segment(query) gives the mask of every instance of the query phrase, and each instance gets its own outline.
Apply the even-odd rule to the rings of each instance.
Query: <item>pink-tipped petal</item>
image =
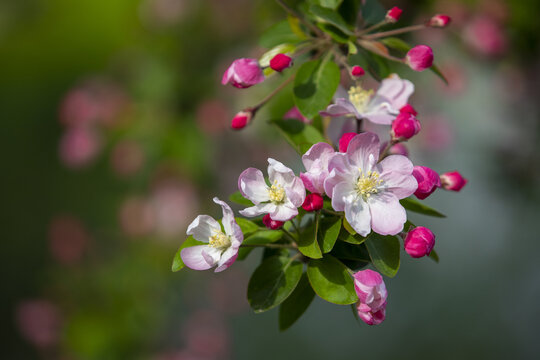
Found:
[[[358,198],[354,201],[347,201],[345,205],[345,216],[347,220],[354,230],[359,234],[364,237],[368,235],[371,231],[371,217],[370,210],[368,204],[361,199],[362,198]]]
[[[221,231],[221,227],[217,221],[211,217],[207,215],[199,215],[188,227],[187,231],[187,235],[191,235],[197,240],[203,242],[208,242],[210,237],[214,235],[216,231]]]
[[[248,168],[241,173],[238,180],[238,187],[243,196],[250,200],[255,204],[269,200],[268,187],[260,170],[253,168]]]
[[[197,245],[199,246],[188,247],[181,250],[181,256],[182,260],[186,266],[194,270],[206,270],[211,268],[214,264],[207,262],[202,254],[202,252],[209,246],[205,245]]]
[[[379,153],[380,149],[378,136],[373,133],[367,132],[356,135],[350,142],[346,153],[350,164],[359,168],[366,173],[370,171],[375,164],[379,157]]]
[[[395,235],[403,230],[404,223],[406,222],[406,212],[396,196],[388,192],[386,192],[377,196],[372,196],[369,200],[369,207],[371,215],[371,226],[374,232],[383,235]]]
[[[276,205],[272,203],[262,203],[239,211],[240,214],[247,217],[254,217],[275,211]]]

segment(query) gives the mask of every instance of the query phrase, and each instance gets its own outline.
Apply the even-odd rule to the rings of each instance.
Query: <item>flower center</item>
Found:
[[[365,199],[369,198],[372,194],[376,194],[379,190],[378,187],[382,184],[382,180],[379,179],[380,176],[378,172],[373,172],[371,171],[367,173],[367,177],[360,169],[361,174],[357,181],[356,187],[357,193]]]
[[[372,89],[368,90],[364,90],[361,86],[353,86],[348,90],[349,98],[350,102],[354,105],[357,111],[361,113],[365,111],[373,93]]]
[[[225,234],[221,231],[217,232],[216,233],[216,234],[210,237],[209,242],[209,246],[219,249],[223,249],[229,247],[231,244],[230,237]]]
[[[268,191],[269,193],[270,200],[275,203],[280,203],[284,201],[285,197],[285,191],[283,187],[276,182],[278,181],[274,181],[274,183],[270,188]]]

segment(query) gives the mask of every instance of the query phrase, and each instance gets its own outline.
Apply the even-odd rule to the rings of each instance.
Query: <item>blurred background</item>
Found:
[[[170,272],[172,257],[185,237],[186,227],[198,213],[219,216],[220,209],[210,199],[216,195],[223,199],[235,191],[238,173],[250,166],[264,168],[269,155],[301,171],[300,159],[264,120],[281,116],[293,106],[290,96],[277,97],[250,127],[240,132],[229,131],[230,118],[239,110],[255,103],[277,85],[276,79],[244,91],[220,85],[222,73],[235,58],[260,56],[265,50],[256,44],[259,35],[285,15],[272,0],[1,0],[0,5],[0,122],[2,212],[0,325],[1,359],[346,359],[374,356],[379,359],[533,358],[540,353],[540,299],[539,234],[535,231],[540,217],[540,110],[538,85],[540,81],[540,2],[534,0],[422,1],[382,1],[386,8],[396,5],[404,9],[403,24],[421,22],[438,12],[452,16],[452,25],[444,31],[422,31],[407,38],[434,47],[437,62],[450,81],[449,87],[429,73],[414,74],[404,67],[397,68],[401,76],[415,81],[417,89],[412,102],[419,112],[423,132],[409,144],[413,161],[441,172],[459,170],[470,182],[460,193],[437,192],[425,201],[449,216],[443,220],[417,216],[412,221],[429,227],[436,233],[439,265],[428,259],[413,260],[403,253],[401,270],[395,279],[386,279],[389,296],[386,322],[374,328],[356,322],[349,309],[316,299],[301,320],[285,333],[278,333],[277,310],[258,315],[251,313],[245,295],[248,280],[260,253],[220,274],[190,271]]]

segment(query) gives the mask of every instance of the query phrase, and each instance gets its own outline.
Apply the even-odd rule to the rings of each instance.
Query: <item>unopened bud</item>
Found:
[[[284,224],[284,222],[275,220],[272,220],[269,214],[267,214],[263,217],[262,221],[264,225],[268,228],[272,230],[275,230],[281,228]]]
[[[253,112],[248,110],[243,110],[245,111],[241,111],[234,116],[231,122],[231,128],[237,130],[239,130],[243,128],[248,124],[249,124],[252,118],[253,114]]]
[[[404,246],[405,250],[411,257],[415,258],[419,258],[430,254],[434,246],[435,242],[435,236],[431,230],[425,227],[420,226],[415,228],[408,232],[404,241]]]
[[[436,14],[438,15],[435,15],[429,20],[427,25],[431,27],[444,28],[444,27],[448,26],[451,21],[451,19],[449,16],[441,14]]]
[[[351,75],[355,77],[360,77],[364,75],[365,73],[364,69],[361,67],[357,65],[356,65],[352,67],[351,71]]]
[[[287,68],[292,66],[292,58],[287,55],[281,53],[276,55],[270,60],[270,67],[274,70],[278,72],[280,72]]]
[[[414,116],[417,116],[418,114],[418,113],[412,105],[408,104],[407,104],[400,108],[400,113],[408,113]]]
[[[437,172],[428,167],[422,166],[414,166],[412,174],[417,181],[418,187],[414,194],[417,198],[422,200],[426,198],[431,194],[439,187],[441,186],[441,181]]]
[[[400,8],[396,7],[392,7],[387,13],[385,18],[387,22],[392,23],[396,23],[399,19],[401,16],[403,11]]]
[[[345,153],[347,150],[349,144],[353,137],[354,137],[358,134],[351,132],[347,132],[349,133],[344,133],[339,140],[339,151],[343,153]]]
[[[401,141],[410,139],[420,131],[421,127],[420,123],[415,116],[411,114],[406,112],[401,112],[396,118],[393,122],[391,126],[391,135],[393,140],[397,140]]]
[[[432,48],[426,45],[418,45],[409,50],[406,56],[405,61],[409,66],[409,67],[415,71],[421,71],[425,70],[429,68],[433,65],[433,57],[434,59]]]
[[[303,204],[302,203],[302,208],[306,211],[310,212],[315,211],[317,211],[323,208],[323,198],[320,194],[314,193],[312,193],[307,195]]]
[[[247,88],[264,81],[264,74],[256,59],[246,58],[242,58],[234,61],[225,72],[222,79],[222,84],[225,85],[229,83],[238,88]]]
[[[440,178],[442,186],[445,190],[455,191],[459,191],[467,184],[468,180],[463,177],[459,172],[455,171],[451,172],[447,172],[441,175]]]

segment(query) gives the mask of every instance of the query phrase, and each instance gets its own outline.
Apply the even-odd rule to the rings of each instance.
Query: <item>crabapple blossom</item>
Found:
[[[450,16],[441,14],[436,14],[438,15],[434,15],[430,20],[429,19],[428,26],[442,28],[447,26],[450,24],[451,20]]]
[[[355,77],[360,77],[364,75],[365,75],[365,70],[361,67],[357,65],[356,65],[352,67],[351,71],[351,75]]]
[[[191,235],[197,240],[209,244],[189,247],[182,249],[181,253],[181,257],[186,266],[195,270],[207,270],[217,265],[215,272],[220,272],[226,269],[233,264],[237,257],[239,248],[243,240],[243,234],[239,226],[236,222],[231,208],[224,202],[215,197],[213,201],[222,207],[223,217],[222,221],[223,227],[213,218],[207,215],[200,215],[188,226],[187,235]]]
[[[395,23],[398,21],[402,14],[403,10],[398,7],[395,6],[389,10],[386,14],[385,18],[387,22],[391,23]]]
[[[421,71],[425,70],[429,68],[433,65],[433,51],[430,46],[424,45],[417,45],[408,51],[406,55],[405,61],[409,66],[409,67],[415,71]]]
[[[300,173],[300,177],[302,180],[306,189],[313,193],[324,194],[324,182],[329,173],[328,168],[328,164],[331,158],[336,153],[332,146],[326,143],[317,143],[310,148],[302,157],[302,161],[307,171],[304,173]]]
[[[415,108],[411,105],[409,104],[407,104],[400,108],[400,113],[408,113],[413,115],[416,116],[418,115],[418,113]]]
[[[415,116],[410,113],[406,112],[401,112],[396,118],[393,122],[391,128],[391,135],[393,140],[397,140],[402,141],[407,140],[417,134],[421,129],[420,123]]]
[[[270,61],[270,68],[278,72],[281,72],[287,68],[291,67],[293,63],[292,62],[292,58],[285,54],[279,54],[275,55]]]
[[[238,88],[247,88],[264,81],[264,74],[257,60],[249,58],[242,58],[234,61],[225,72],[222,79],[222,84],[225,85],[229,83]]]
[[[376,124],[388,125],[391,124],[397,114],[399,114],[399,109],[406,105],[409,98],[414,91],[414,86],[409,80],[401,79],[398,75],[394,74],[382,81],[380,86],[376,93],[371,90],[366,90],[359,86],[354,86],[350,88],[348,98],[337,98],[334,104],[329,105],[325,111],[321,112],[321,115],[334,117],[343,116],[352,116],[358,119],[366,119]]]
[[[428,167],[422,166],[414,166],[413,175],[416,179],[418,183],[418,187],[414,193],[417,198],[422,200],[426,198],[430,195],[439,187],[441,187],[441,181],[437,172]]]
[[[357,307],[359,317],[368,325],[378,325],[385,319],[387,299],[388,294],[382,276],[378,273],[369,269],[359,271],[354,274],[354,284],[356,293],[359,299]]]
[[[323,198],[320,194],[314,193],[312,193],[307,195],[305,200],[303,204],[302,203],[302,208],[306,211],[310,212],[315,211],[322,209],[323,205]]]
[[[355,136],[350,142],[346,153],[336,153],[330,161],[328,169],[330,173],[326,179],[324,185],[326,193],[332,200],[332,207],[337,211],[344,211],[347,220],[356,232],[363,236],[367,236],[372,230],[382,235],[394,235],[402,231],[406,218],[406,212],[398,201],[413,194],[418,185],[412,173],[413,165],[407,157],[399,155],[390,155],[378,163],[380,148],[379,140],[376,134],[370,133],[362,133]]]
[[[447,172],[441,175],[440,178],[442,187],[446,190],[455,191],[459,191],[467,184],[468,180],[463,177],[457,170],[452,172]]]
[[[249,168],[243,171],[238,180],[238,186],[241,193],[244,197],[252,201],[256,205],[240,211],[240,214],[249,217],[253,217],[265,214],[269,214],[272,220],[283,221],[287,221],[298,215],[298,209],[304,202],[306,195],[305,187],[301,179],[297,177],[291,169],[285,166],[280,162],[273,159],[269,158],[268,174],[271,185],[267,185],[261,171],[254,168]]]
[[[357,134],[358,133],[348,132],[346,133],[344,133],[339,140],[339,151],[343,153],[345,153],[350,142]]]
[[[269,214],[265,214],[267,215],[264,215],[262,221],[264,225],[268,228],[272,230],[275,230],[281,228],[284,224],[284,222],[271,219]]]
[[[411,257],[415,258],[419,258],[430,254],[434,246],[435,242],[435,235],[429,229],[425,227],[420,226],[416,227],[407,233],[404,242],[404,246],[405,250]]]
[[[252,111],[241,111],[234,116],[231,122],[231,128],[237,130],[239,130],[243,128],[247,125],[248,125],[251,120],[253,113]]]

